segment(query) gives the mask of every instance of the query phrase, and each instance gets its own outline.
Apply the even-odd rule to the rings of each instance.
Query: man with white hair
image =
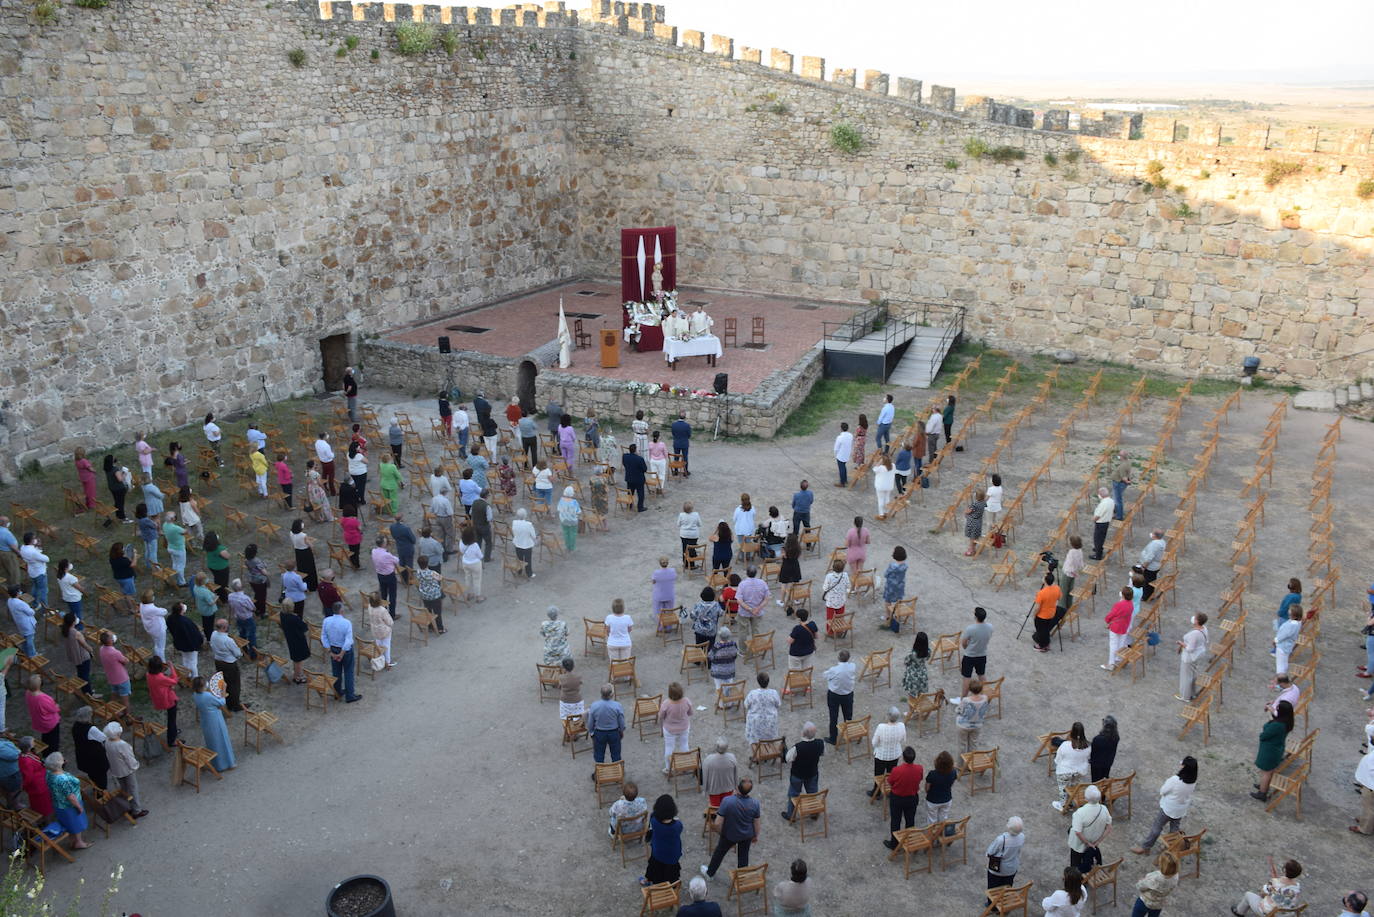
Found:
[[[791,765],[787,807],[781,814],[784,819],[791,820],[794,816],[795,809],[793,800],[803,792],[816,793],[818,789],[820,759],[824,754],[825,743],[816,736],[817,728],[813,722],[805,722],[802,731],[802,739],[793,745],[785,755],[785,761]]]
[[[1068,840],[1070,848],[1070,865],[1086,876],[1095,866],[1103,863],[1099,845],[1109,836],[1112,825],[1111,811],[1101,801],[1101,792],[1095,785],[1089,784],[1084,791],[1084,804],[1074,811]]]
[[[693,878],[689,884],[688,889],[692,903],[682,906],[677,912],[677,917],[722,917],[722,912],[718,904],[706,900],[708,893],[708,886],[705,879],[699,876]]]
[[[1151,532],[1151,539],[1140,554],[1139,564],[1143,570],[1145,582],[1143,599],[1147,601],[1154,590],[1153,584],[1158,577],[1162,567],[1166,547],[1165,534],[1163,530],[1156,529]]]
[[[1114,518],[1119,521],[1124,520],[1124,494],[1127,486],[1131,485],[1132,466],[1125,450],[1117,452],[1117,462],[1113,469],[1113,486]]]
[[[719,736],[715,743],[715,751],[706,757],[702,765],[704,792],[708,795],[710,805],[719,807],[724,798],[732,794],[738,779],[737,757],[728,751],[728,739]]]
[[[534,525],[527,518],[528,514],[526,508],[518,508],[515,513],[515,517],[511,524],[511,543],[514,547],[517,558],[524,564],[524,569],[528,578],[533,579],[535,575],[532,569],[533,550],[537,539],[537,531]]]
[[[1007,820],[1006,829],[989,844],[986,853],[988,857],[987,884],[988,889],[1013,885],[1020,863],[1021,853],[1026,841],[1023,821],[1020,817],[1012,816]],[[991,901],[985,901],[985,905]]]
[[[1103,549],[1114,510],[1114,502],[1107,487],[1099,487],[1098,492],[1099,501],[1092,513],[1094,525],[1092,560],[1101,560],[1103,556]]]

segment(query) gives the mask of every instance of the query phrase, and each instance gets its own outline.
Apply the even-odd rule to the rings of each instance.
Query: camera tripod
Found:
[[[717,399],[717,408],[715,416],[713,434],[713,441],[719,439],[723,436],[728,436],[728,428],[729,422],[727,401],[729,394],[720,394]]]

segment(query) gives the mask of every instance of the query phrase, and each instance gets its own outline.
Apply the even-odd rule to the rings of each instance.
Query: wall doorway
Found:
[[[521,362],[518,368],[517,389],[517,396],[522,411],[528,415],[536,414],[536,379],[538,372],[537,368],[531,360],[526,360]]]
[[[322,364],[325,391],[337,391],[342,389],[342,381],[348,358],[348,341],[349,335],[345,333],[321,338],[319,342]]]

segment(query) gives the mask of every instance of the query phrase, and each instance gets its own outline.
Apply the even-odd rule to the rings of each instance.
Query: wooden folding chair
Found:
[[[704,546],[697,544],[686,545],[683,551],[682,562],[684,572],[694,571],[703,572],[705,568],[704,559]]]
[[[562,720],[563,730],[563,744],[568,746],[571,754],[574,759],[579,751],[592,749],[592,743],[590,734],[586,727],[584,715],[575,714]],[[580,750],[577,745],[578,740],[584,740],[587,744]]]
[[[783,602],[794,609],[805,608],[809,610],[812,596],[812,588],[813,580],[809,579],[787,585],[783,592]]]
[[[857,598],[866,596],[867,601],[871,601],[875,596],[875,568],[859,569],[852,580],[849,595]]]
[[[990,917],[995,913],[1003,917],[1016,911],[1020,911],[1023,917],[1028,914],[1029,893],[1034,883],[1027,882],[1024,886],[1016,887],[1005,886],[986,890],[986,897],[990,902],[979,917]]]
[[[1057,748],[1054,742],[1055,739],[1067,740],[1071,732],[1065,731],[1047,733],[1038,736],[1039,744],[1030,761],[1033,763],[1043,757],[1047,757],[1047,775],[1053,776],[1055,759]]]
[[[656,633],[661,641],[661,645],[665,646],[674,640],[685,645],[684,629],[682,625],[682,613],[684,609],[680,606],[676,608],[657,612],[657,620]]]
[[[698,793],[702,790],[702,759],[700,747],[684,752],[673,752],[670,756],[668,776],[673,785],[675,794],[680,792],[677,782],[678,778],[685,776],[694,778]]]
[[[622,867],[626,866],[630,859],[648,859],[649,855],[648,837],[649,833],[649,818],[648,813],[637,815],[616,817],[615,831],[611,838],[612,845],[619,848],[622,860]],[[634,842],[639,842],[640,853],[632,857],[628,856],[628,846]]]
[[[947,867],[947,857],[952,847],[957,841],[961,846],[961,864],[967,866],[967,826],[971,816],[966,816],[961,819],[944,822],[945,828],[935,838],[940,847],[942,871]],[[953,827],[953,831],[948,830]]]
[[[1124,859],[1119,857],[1116,861],[1100,864],[1089,872],[1084,878],[1084,884],[1088,891],[1094,915],[1098,908],[1098,893],[1110,885],[1112,895],[1111,904],[1114,908],[1117,904],[1117,894],[1118,874]]]
[[[788,698],[790,710],[795,710],[803,706],[808,707],[814,707],[814,694],[812,682],[814,671],[814,667],[787,671],[784,680],[784,696]]]
[[[625,779],[625,765],[623,760],[607,763],[598,762],[594,764],[594,788],[599,805],[606,805],[602,792],[608,788],[614,788],[618,791],[623,793],[623,786]]]
[[[849,612],[834,617],[826,621],[826,628],[833,645],[837,645],[842,640],[849,640],[851,648],[853,644],[853,631],[854,613]]]
[[[1165,850],[1174,856],[1180,865],[1179,872],[1180,879],[1184,876],[1183,868],[1186,857],[1193,857],[1195,866],[1193,878],[1200,878],[1201,855],[1203,845],[1202,841],[1208,829],[1191,835],[1180,833],[1169,833],[1162,836],[1161,841]]]
[[[623,659],[612,659],[609,663],[608,683],[612,686],[617,698],[622,685],[630,688],[632,695],[638,691],[638,683],[636,671],[636,657],[631,656]]]
[[[774,642],[775,631],[771,630],[748,638],[745,645],[747,653],[752,660],[756,671],[775,667]]]
[[[1148,645],[1146,640],[1142,634],[1133,644],[1122,649],[1118,654],[1118,663],[1111,673],[1113,676],[1123,671],[1130,670],[1133,685],[1139,678],[1144,676],[1146,668],[1146,650]]]
[[[1015,550],[1008,550],[1004,556],[993,563],[989,583],[994,584],[998,591],[1008,583],[1015,571],[1018,560]]]
[[[897,633],[901,634],[902,628],[908,625],[913,632],[916,628],[915,615],[918,598],[912,597],[895,602],[892,607],[891,620],[897,623],[898,628]]]
[[[1210,715],[1213,696],[1209,691],[1204,691],[1199,693],[1191,703],[1185,704],[1179,713],[1186,721],[1177,739],[1181,740],[1194,725],[1201,725],[1204,736],[1204,744],[1208,744],[1210,737]]]
[[[584,656],[590,655],[595,651],[599,651],[602,656],[607,655],[606,641],[609,633],[609,628],[604,622],[591,618],[584,617]]]
[[[884,679],[884,686],[891,688],[891,659],[893,648],[889,647],[882,651],[873,651],[865,655],[857,678],[858,682],[871,681],[872,690],[875,695],[880,678]]]
[[[867,753],[863,749],[864,743],[869,742],[871,715],[866,715],[860,719],[841,721],[838,730],[836,748],[845,747],[848,763],[852,763],[855,757],[855,749],[858,748],[860,757],[867,757]]]
[[[1272,812],[1288,797],[1293,797],[1296,805],[1295,818],[1301,822],[1302,791],[1310,773],[1311,766],[1309,761],[1304,761],[1288,773],[1275,773],[1271,779],[1272,797],[1266,806],[1266,812]]]
[[[1102,796],[1102,803],[1112,809],[1117,801],[1124,799],[1127,803],[1127,812],[1124,818],[1129,819],[1132,815],[1132,788],[1136,774],[1134,771],[1122,777],[1111,777],[1098,783]]]
[[[686,643],[683,647],[681,657],[680,672],[685,678],[687,684],[691,685],[694,674],[701,673],[709,680],[709,663],[706,644]]]
[[[942,714],[945,704],[945,696],[942,690],[919,695],[915,698],[908,697],[908,710],[903,720],[909,725],[914,718],[917,722],[917,737],[925,735],[925,725],[934,714],[936,734],[940,731]]]
[[[970,797],[983,790],[989,790],[995,793],[998,764],[998,747],[987,750],[978,750],[961,753],[962,765],[962,773],[969,777],[968,790]],[[990,775],[991,781],[989,786],[979,787],[977,777],[981,772]]]
[[[182,744],[177,747],[178,761],[174,763],[174,771],[177,777],[177,786],[193,782],[199,794],[201,787],[201,772],[206,769],[220,781],[224,778],[212,763],[217,753],[207,748]],[[188,779],[187,772],[188,768],[195,780]]]
[[[730,884],[726,900],[735,899],[737,907],[737,917],[755,914],[765,915],[769,914],[767,875],[768,863],[747,867],[730,869]],[[757,896],[758,907],[746,909],[744,897],[752,894]]]
[[[785,748],[783,739],[762,740],[751,744],[750,764],[755,767],[760,783],[765,777],[776,776],[781,778],[784,772],[785,760]],[[764,767],[776,765],[776,773],[770,769],[766,774]]]
[[[799,538],[799,541],[804,551],[812,551],[817,550],[821,539],[822,525],[804,526]]]
[[[334,694],[334,687],[331,675],[324,673],[314,672],[305,668],[304,673],[307,679],[304,693],[305,707],[308,711],[311,706],[311,695],[318,695],[320,701],[322,712],[327,713],[329,700]]]
[[[552,665],[536,664],[537,674],[537,692],[541,705],[551,694],[554,700],[558,700],[561,692],[561,681],[563,670],[561,664]]]
[[[676,914],[680,904],[680,881],[651,884],[641,888],[642,902],[640,917],[654,917],[654,915],[662,914],[672,917]]]
[[[411,605],[409,608],[407,633],[409,641],[412,645],[417,637],[427,646],[431,633],[431,629],[436,623],[436,616],[428,610]]]
[[[826,804],[828,788],[815,793],[801,793],[794,800],[794,808],[792,820],[800,829],[800,842],[804,843],[808,836],[807,829],[808,822],[819,819],[823,829],[819,832],[812,831],[811,836],[828,837],[828,812]]]
[[[715,711],[721,713],[725,724],[728,725],[732,711],[742,718],[745,714],[744,707],[745,687],[746,683],[743,679],[732,682],[728,682],[718,687],[715,705]]]
[[[934,853],[938,843],[936,839],[937,834],[942,834],[946,823],[942,821],[926,827],[915,827],[900,829],[894,835],[897,845],[889,855],[889,860],[894,859],[900,852],[904,859],[904,878],[909,879],[913,872],[933,873]],[[912,869],[912,861],[922,853],[926,854],[926,867],[922,869]]]
[[[74,858],[70,852],[62,846],[62,842],[72,837],[64,831],[56,837],[49,837],[43,830],[52,819],[27,808],[18,814],[22,822],[22,832],[28,841],[30,858],[35,850],[39,855],[39,873],[46,873],[46,856],[50,851],[64,858],[70,863],[75,863]]]
[[[941,674],[945,673],[951,665],[957,665],[962,632],[954,632],[938,636],[931,646],[930,662],[939,661],[941,666]]]
[[[644,741],[649,735],[662,736],[662,731],[658,716],[663,696],[662,692],[656,695],[636,697],[632,717],[631,727],[638,729],[640,741]]]

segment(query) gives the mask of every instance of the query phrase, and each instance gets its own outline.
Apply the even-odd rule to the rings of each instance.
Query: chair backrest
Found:
[[[780,738],[776,739],[761,740],[752,744],[751,755],[756,761],[768,761],[781,758],[784,753],[784,741]]]
[[[828,794],[828,787],[815,793],[801,793],[795,799],[797,817],[807,817],[824,812],[826,808],[826,801]]]
[[[766,876],[769,863],[754,866],[738,868],[731,871],[731,881],[728,896],[737,896],[741,894],[766,890],[767,882]]]
[[[595,619],[584,617],[584,626],[586,630],[587,638],[594,642],[604,642],[608,634],[608,627],[603,621],[599,621]]]
[[[649,832],[649,816],[647,812],[638,815],[622,816],[616,816],[616,834],[622,841],[636,839],[643,837]]]
[[[622,783],[624,779],[625,769],[623,760],[614,762],[606,763],[595,763],[594,779],[597,785],[605,785]]]
[[[623,679],[635,680],[635,667],[636,657],[631,656],[623,659],[612,659],[609,664],[609,681],[613,682]]]
[[[685,752],[673,752],[670,757],[669,771],[673,774],[687,774],[694,773],[701,769],[701,748],[696,748]]]
[[[634,709],[634,718],[638,719],[642,717],[651,718],[656,718],[660,707],[663,695],[659,694],[651,697],[642,697],[636,698]]]
[[[718,703],[723,705],[728,704],[740,703],[744,700],[746,682],[742,680],[724,683],[718,690]]]

